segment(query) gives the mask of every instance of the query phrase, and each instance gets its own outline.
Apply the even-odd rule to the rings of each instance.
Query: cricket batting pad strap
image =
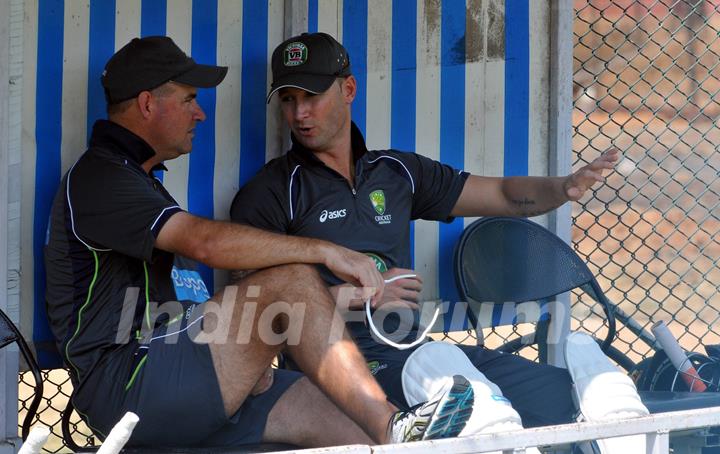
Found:
[[[422,345],[410,355],[404,365],[401,378],[404,394],[409,405],[415,405],[429,400],[444,388],[454,375],[458,374],[467,378],[473,387],[475,397],[474,410],[465,428],[459,436],[514,430],[522,428],[520,417],[503,395],[499,388],[476,369],[462,350],[450,343],[434,341]]]
[[[568,370],[573,382],[573,397],[583,419],[587,421],[603,421],[636,417],[648,415],[649,411],[643,404],[631,379],[610,362],[592,337],[583,333],[573,332],[566,338],[564,355]],[[637,435],[597,441],[602,454],[637,452],[645,452],[645,435]]]

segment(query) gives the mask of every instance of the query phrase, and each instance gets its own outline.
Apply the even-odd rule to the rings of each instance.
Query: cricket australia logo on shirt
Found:
[[[299,42],[294,42],[287,45],[284,51],[284,66],[297,66],[307,62],[308,50],[304,43]]]
[[[385,195],[383,190],[373,190],[369,195],[370,200],[374,209],[377,214],[374,219],[379,225],[391,223],[392,217],[390,214],[385,214],[386,206],[386,200]]]
[[[366,255],[367,255],[373,260],[378,271],[381,273],[388,271],[388,268],[384,260],[378,255],[373,253],[367,252]]]

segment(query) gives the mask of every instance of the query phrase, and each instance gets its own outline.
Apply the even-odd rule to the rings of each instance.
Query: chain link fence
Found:
[[[47,426],[52,431],[42,452],[56,453],[61,452],[71,452],[64,443],[61,428],[62,413],[67,404],[72,388],[68,372],[64,369],[42,370],[44,389],[43,398],[37,412],[36,419],[33,425],[40,424]],[[18,420],[20,425],[24,419],[33,396],[35,381],[31,372],[22,372],[19,377],[19,413]],[[89,429],[75,412],[70,419],[70,427],[73,439],[78,446],[92,446],[99,444]]]
[[[576,0],[574,30],[574,88],[573,139],[574,169],[583,166],[611,147],[620,150],[623,157],[605,183],[581,204],[574,204],[572,242],[576,251],[585,259],[611,301],[647,331],[654,322],[663,320],[686,350],[705,353],[702,345],[720,343],[720,204],[720,130],[717,126],[720,116],[720,0]],[[603,339],[608,331],[600,306],[583,294],[572,295],[572,329],[591,333]],[[652,353],[651,348],[621,323],[613,346],[636,363]],[[532,333],[534,326],[521,326],[493,328],[485,332],[485,345],[495,347],[517,336]],[[454,341],[474,342],[473,332],[447,334]],[[537,349],[525,348],[520,354],[534,360],[537,356]]]
[[[577,168],[612,146],[623,153],[617,169],[587,203],[576,206],[573,215],[573,243],[577,252],[586,259],[610,299],[645,328],[662,319],[686,350],[704,352],[701,345],[720,343],[720,268],[720,165],[718,120],[720,112],[720,19],[719,0],[640,0],[636,1],[576,0],[574,31],[574,84],[573,149]],[[601,323],[588,304],[576,297],[573,303],[573,327],[593,332],[602,331]],[[636,361],[649,354],[649,348],[626,328],[620,328],[615,346]]]
[[[720,156],[716,148],[720,141],[718,92],[720,87],[720,0],[576,0],[574,30],[574,80],[573,147],[575,168],[587,164],[608,148],[617,148],[623,156],[616,169],[585,203],[573,205],[573,247],[588,263],[608,297],[641,326],[647,329],[656,321],[664,320],[686,350],[703,352],[701,344],[720,343],[720,268],[716,265],[720,257]],[[572,294],[572,329],[590,332],[603,339],[607,331],[599,306],[581,294]],[[621,324],[614,346],[636,363],[651,354],[651,348]],[[515,337],[533,332],[532,325],[485,330],[486,345],[493,347]],[[450,339],[472,341],[470,333],[450,333]],[[521,354],[535,360],[537,351],[524,349]]]
[[[574,83],[573,148],[576,168],[590,161],[611,146],[620,150],[623,156],[616,170],[585,204],[576,204],[573,213],[573,244],[578,253],[585,258],[611,300],[643,327],[663,319],[686,350],[702,351],[701,344],[720,343],[720,220],[720,155],[715,144],[720,144],[720,97],[720,0],[576,0],[574,32]],[[71,388],[66,370],[44,371],[45,394],[37,420],[53,429],[47,452],[68,452],[62,441],[60,422]],[[595,304],[574,294],[572,327],[604,337],[605,327]],[[620,326],[615,346],[636,362],[651,353],[628,329]],[[486,344],[497,345],[501,340],[531,332],[532,327],[501,327],[486,335]],[[75,416],[70,420],[75,442],[81,445],[92,445],[96,442],[88,428]],[[24,372],[20,377],[20,422],[32,397],[32,375]],[[463,343],[475,343],[474,332],[449,333],[450,339]],[[537,355],[531,351],[524,356]]]

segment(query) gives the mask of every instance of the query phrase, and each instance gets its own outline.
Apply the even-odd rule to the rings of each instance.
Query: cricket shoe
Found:
[[[454,375],[451,382],[435,396],[426,402],[418,405],[407,411],[398,411],[391,420],[391,442],[395,443],[455,437],[463,430],[472,413],[474,402],[474,391],[469,381],[463,375]]]

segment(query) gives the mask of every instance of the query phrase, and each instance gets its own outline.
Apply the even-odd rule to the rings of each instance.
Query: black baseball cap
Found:
[[[305,33],[288,39],[275,48],[271,61],[273,79],[270,92],[267,97],[267,103],[274,93],[283,87],[293,87],[302,89],[315,94],[325,92],[332,84],[337,77],[346,77],[352,74],[347,50],[329,34],[323,33]]]
[[[194,60],[185,54],[168,36],[151,36],[142,38],[135,38],[118,51],[108,60],[101,78],[108,104],[115,104],[135,97],[143,91],[154,89],[169,81],[173,81],[200,88],[208,88],[216,86],[223,80],[227,72],[227,67],[197,64]]]

